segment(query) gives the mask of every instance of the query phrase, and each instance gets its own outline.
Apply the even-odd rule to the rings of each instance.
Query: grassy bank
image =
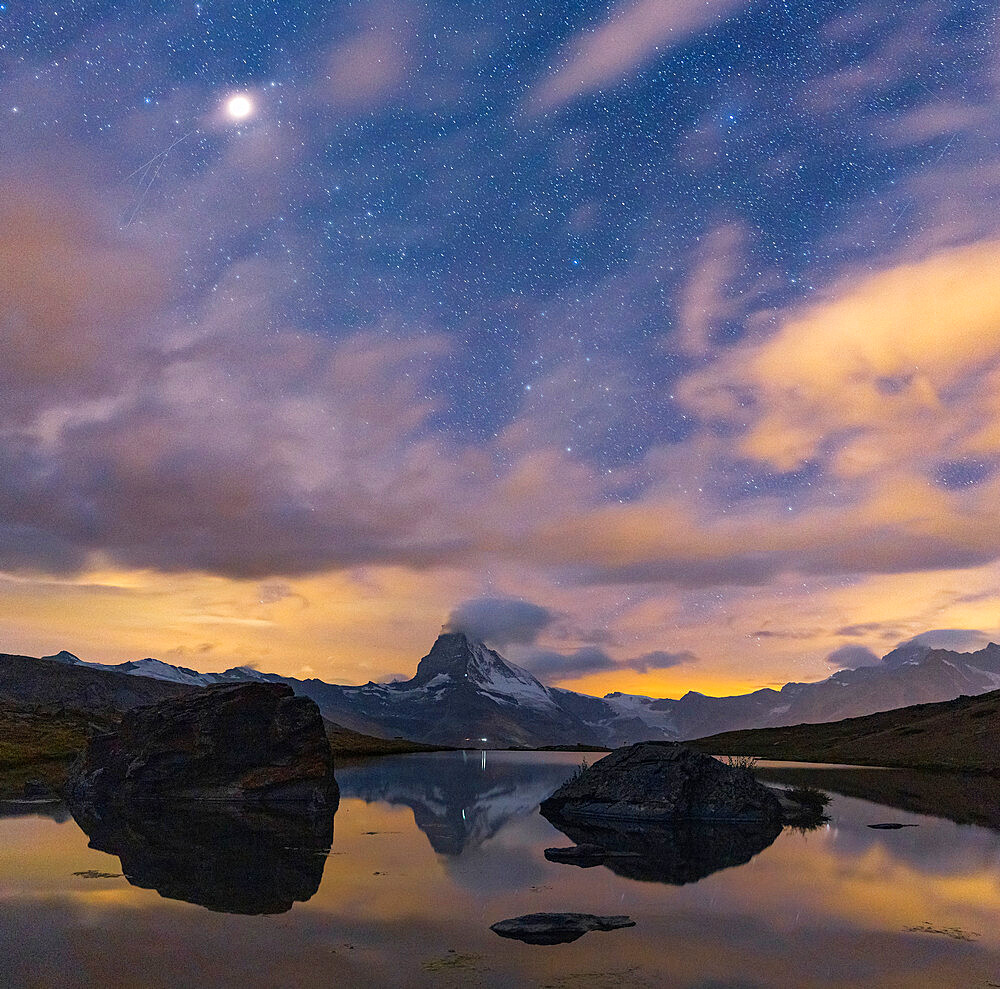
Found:
[[[810,786],[827,791],[914,813],[943,817],[961,824],[972,824],[1000,831],[1000,777],[965,773],[907,769],[832,768],[796,766],[768,767],[758,766],[755,773],[762,782],[794,786]]]
[[[67,770],[78,752],[83,748],[91,732],[109,726],[106,720],[63,709],[48,707],[24,707],[0,704],[0,798],[16,798],[22,795],[26,781],[41,780],[58,790],[65,782]]]
[[[356,732],[324,719],[326,731],[335,758],[356,758],[425,752],[448,751],[448,747],[426,745],[401,738],[387,739]]]
[[[1000,690],[986,694],[933,704],[918,705],[836,722],[727,732],[687,743],[703,751],[718,755],[745,754],[763,758],[804,762],[837,763],[1000,775]]]

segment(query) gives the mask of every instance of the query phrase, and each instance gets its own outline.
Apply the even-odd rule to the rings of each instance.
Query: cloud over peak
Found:
[[[530,644],[535,642],[540,634],[554,622],[556,616],[546,608],[521,599],[506,597],[481,597],[462,602],[451,613],[446,624],[447,631],[466,633],[470,638],[483,641],[498,648],[514,644]]]

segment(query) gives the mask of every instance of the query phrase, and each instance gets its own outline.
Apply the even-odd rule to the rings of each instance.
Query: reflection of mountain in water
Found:
[[[479,846],[496,834],[510,819],[535,813],[540,802],[557,789],[573,772],[572,764],[521,761],[507,753],[484,752],[413,755],[338,768],[337,776],[343,796],[407,806],[413,811],[416,824],[427,836],[435,853],[459,856],[466,848]]]
[[[271,914],[287,912],[296,901],[308,901],[319,888],[333,836],[333,812],[317,812],[291,807],[279,809],[230,805],[199,805],[130,807],[125,813],[108,813],[100,817],[77,814],[77,822],[88,835],[91,847],[120,857],[123,873],[132,885],[155,890],[163,897],[202,905],[213,911],[241,914]]]
[[[773,843],[781,831],[781,823],[692,822],[666,826],[622,822],[613,829],[571,823],[552,817],[549,821],[578,845],[591,847],[588,865],[596,864],[595,859],[615,873],[630,879],[679,885],[696,882],[719,870],[744,864]]]

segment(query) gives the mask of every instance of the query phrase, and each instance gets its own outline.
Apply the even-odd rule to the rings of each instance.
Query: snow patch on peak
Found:
[[[181,667],[176,667],[159,660],[151,658],[146,658],[141,660],[122,664],[110,668],[155,679],[190,685],[205,686],[211,683],[217,682],[218,675],[210,674],[202,674],[192,669]]]
[[[638,718],[651,728],[655,728],[667,733],[673,733],[675,729],[675,718],[670,705],[664,705],[659,708],[651,707],[655,699],[640,695],[633,695],[620,692],[615,692],[605,696],[604,700],[615,712],[619,717]]]
[[[557,706],[548,689],[529,672],[505,659],[482,643],[469,643],[475,661],[467,676],[482,690],[497,699],[538,708],[549,708]]]
[[[230,669],[220,674],[205,674],[206,677],[216,678],[221,681],[246,681],[269,682],[283,682],[282,678],[275,674],[264,673],[250,666],[239,666]]]
[[[637,695],[616,691],[604,695],[604,699],[610,701],[614,701],[621,705],[638,706],[645,706],[653,702],[655,699],[645,695]]]
[[[975,674],[983,677],[992,688],[1000,687],[1000,673],[992,672],[970,664],[965,664],[968,670]]]

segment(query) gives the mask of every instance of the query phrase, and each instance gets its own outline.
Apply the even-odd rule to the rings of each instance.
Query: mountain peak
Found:
[[[82,661],[77,656],[66,650],[60,650],[58,653],[42,657],[42,659],[62,663],[69,665],[82,665]]]
[[[420,660],[414,677],[406,684],[411,687],[424,686],[437,677],[446,675],[457,682],[491,665],[495,661],[502,664],[503,660],[499,655],[486,647],[484,643],[471,639],[464,632],[443,632],[438,636],[429,653]]]
[[[482,694],[505,701],[533,707],[549,707],[554,704],[549,690],[529,672],[508,661],[497,652],[462,632],[443,632],[438,637],[428,654],[419,662],[416,673],[411,680],[393,686],[407,690],[426,687],[467,687]]]

